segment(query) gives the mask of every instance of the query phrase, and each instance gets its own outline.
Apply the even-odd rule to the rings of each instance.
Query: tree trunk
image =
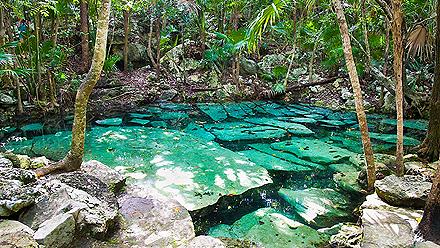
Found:
[[[156,72],[158,80],[160,78],[161,66],[160,62],[161,52],[161,43],[160,45],[161,40],[162,22],[162,16],[163,15],[159,14],[157,19],[156,26],[156,43],[157,41],[156,48]]]
[[[199,17],[200,27],[200,31],[201,45],[201,49],[202,55],[205,51],[206,47],[206,24],[205,15],[204,11],[202,6],[200,12]]]
[[[58,39],[58,34],[60,23],[60,21],[58,15],[54,14],[54,19],[52,25],[52,33],[53,31],[52,37],[51,39],[54,47],[58,46],[57,45]]]
[[[82,65],[81,71],[86,72],[89,68],[90,55],[89,54],[89,33],[88,12],[88,1],[86,0],[81,0],[80,3],[80,20],[81,42]]]
[[[318,34],[315,38],[315,42],[312,53],[309,63],[308,70],[309,71],[308,80],[309,82],[313,82],[313,66],[317,49],[318,49],[319,43],[319,39],[320,34]]]
[[[392,29],[393,38],[394,56],[394,71],[396,83],[396,102],[397,124],[397,132],[396,155],[396,173],[399,177],[404,175],[404,164],[403,158],[404,154],[403,139],[403,95],[403,58],[404,54],[403,39],[403,35],[402,31],[403,23],[402,0],[392,0],[392,10],[393,14]]]
[[[432,241],[440,245],[440,165],[438,165],[437,173],[433,181],[432,188],[425,207],[423,216],[418,228],[418,230],[422,237],[427,240]]]
[[[4,12],[4,26],[6,30],[6,33],[8,37],[7,41],[10,42],[14,40],[14,32],[12,30],[13,27],[11,23],[11,17],[9,12],[7,8]],[[5,38],[6,40],[6,37]]]
[[[48,70],[49,88],[49,92],[50,108],[58,107],[56,96],[56,85],[55,78],[54,74],[51,69]]]
[[[4,10],[1,6],[0,8],[0,46],[4,45],[6,41],[5,39],[6,33],[6,27],[4,15]]]
[[[13,78],[15,85],[17,93],[17,114],[22,114],[24,112],[23,107],[22,99],[21,94],[21,90],[20,83],[18,77],[13,77]]]
[[[390,34],[389,21],[387,17],[385,19],[386,38],[386,45],[384,54],[384,58],[383,75],[386,77],[388,73],[388,63],[389,57],[390,39]],[[382,107],[384,103],[385,91],[384,93],[385,88],[384,85],[381,85],[381,90],[380,94],[379,107]]]
[[[126,71],[128,71],[128,49],[129,34],[130,30],[129,28],[130,22],[129,24],[130,11],[125,9],[123,14],[124,16],[124,46],[123,53],[124,51],[123,60],[124,66],[123,70]]]
[[[153,56],[152,49],[152,44],[153,26],[153,20],[154,19],[150,18],[149,33],[148,32],[147,43],[147,54],[153,66],[153,67],[157,68],[157,65],[155,60]]]
[[[371,54],[368,35],[367,21],[366,8],[365,4],[366,0],[362,0],[362,16],[363,22],[362,20],[363,27],[363,31],[364,37],[365,47],[367,58],[367,62],[365,70],[366,74],[368,75],[370,74],[371,64]]]
[[[41,59],[40,53],[41,31],[41,13],[36,13],[35,16],[35,37],[36,39],[35,44],[36,48],[35,53],[36,53],[35,62],[35,67],[37,75],[36,88],[37,101],[45,101],[46,96],[45,91],[45,86],[42,81]]]
[[[71,171],[78,170],[81,165],[84,152],[86,121],[86,114],[89,97],[93,89],[100,77],[105,59],[106,55],[106,50],[111,0],[102,0],[101,10],[99,14],[97,26],[96,39],[93,57],[91,67],[84,81],[80,86],[77,92],[76,97],[74,115],[74,122],[72,130],[72,138],[71,149],[63,160],[57,163],[41,169],[37,170],[37,176],[42,176],[57,170]]]
[[[368,182],[368,190],[374,190],[375,174],[375,168],[373,151],[370,139],[369,134],[368,126],[366,116],[363,105],[363,100],[361,88],[353,56],[348,27],[345,17],[344,11],[340,0],[333,0],[334,6],[338,21],[343,43],[345,60],[346,60],[346,64],[353,90],[355,98],[355,103],[356,111],[359,122],[364,153],[365,155],[367,168]]]
[[[420,145],[419,156],[430,161],[435,161],[439,159],[440,153],[440,4],[437,4],[437,18],[436,16],[437,24],[435,52],[436,53],[435,61],[436,59],[435,72],[434,83],[430,103],[430,115],[428,131],[425,139],[421,146]]]

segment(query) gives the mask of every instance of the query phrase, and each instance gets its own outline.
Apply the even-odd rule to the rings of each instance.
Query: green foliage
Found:
[[[118,55],[114,54],[115,55],[111,55],[107,58],[106,59],[104,63],[103,70],[103,71],[107,73],[112,72],[117,70],[116,63],[120,61],[121,59],[122,58]]]

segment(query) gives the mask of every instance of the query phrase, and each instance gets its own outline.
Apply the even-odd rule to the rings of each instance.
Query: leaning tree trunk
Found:
[[[437,4],[437,25],[435,49],[436,53],[436,58],[435,75],[433,88],[430,103],[430,115],[428,131],[426,137],[419,150],[418,155],[430,161],[435,161],[439,159],[440,153],[440,4]]]
[[[397,123],[397,133],[396,156],[396,173],[399,177],[404,175],[404,164],[403,158],[404,154],[403,139],[403,95],[403,59],[404,54],[403,39],[403,35],[402,31],[403,23],[402,0],[392,0],[392,10],[393,14],[392,29],[393,40],[394,54],[394,71],[396,83],[396,101]]]
[[[160,78],[161,66],[160,60],[161,56],[161,40],[162,22],[162,15],[163,14],[159,13],[156,24],[157,25],[156,30],[156,69],[157,79],[159,79]]]
[[[78,170],[81,165],[84,153],[85,134],[86,124],[86,113],[88,101],[93,89],[100,77],[105,59],[106,55],[106,50],[111,0],[102,0],[101,12],[99,14],[97,28],[96,39],[93,57],[91,67],[84,81],[80,86],[77,92],[76,96],[74,116],[74,122],[72,130],[72,138],[71,149],[63,160],[57,163],[41,169],[37,170],[37,175],[42,176],[57,170],[71,171]]]
[[[342,38],[345,60],[353,90],[355,99],[355,106],[361,132],[364,153],[366,158],[368,181],[368,190],[374,190],[375,175],[375,171],[374,156],[369,134],[367,120],[363,105],[363,100],[361,88],[352,52],[351,42],[350,40],[348,28],[343,8],[340,0],[333,0],[335,10],[337,17]]]
[[[440,244],[440,166],[439,164],[437,171],[435,178],[434,178],[430,194],[426,203],[423,216],[418,228],[419,233],[424,239],[435,242],[435,243]]]
[[[89,50],[89,33],[88,12],[88,5],[87,0],[81,0],[80,3],[80,20],[81,40],[81,44],[82,66],[81,71],[84,72],[88,70],[89,66],[90,57]]]
[[[129,23],[130,11],[125,9],[123,14],[124,16],[124,46],[123,53],[124,51],[123,60],[123,69],[124,71],[128,71],[128,54],[129,46],[128,48],[129,32],[130,32],[129,28],[130,22]]]

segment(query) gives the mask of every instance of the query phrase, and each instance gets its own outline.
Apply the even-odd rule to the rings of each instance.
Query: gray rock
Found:
[[[286,56],[282,54],[270,54],[265,56],[264,56],[261,61],[261,62],[258,63],[258,65],[262,73],[266,74],[270,74],[272,73],[272,69],[277,66],[288,66],[289,61],[288,60]]]
[[[25,225],[17,221],[11,220],[0,220],[0,247],[5,248],[38,248],[39,246],[37,242],[33,239],[34,231]]]
[[[75,233],[75,221],[74,216],[70,213],[63,214],[57,215],[46,221],[42,223],[37,231],[35,232],[34,237],[35,240],[46,247],[56,248],[68,246],[72,241]]]
[[[9,168],[13,167],[13,163],[8,159],[1,155],[0,156],[0,168]]]
[[[438,245],[430,241],[426,241],[422,242],[416,242],[414,246],[414,248],[440,248],[440,245]]]
[[[32,186],[24,186],[20,181],[16,180],[1,179],[0,182],[0,217],[4,217],[12,215],[19,212],[20,210],[33,204],[38,195],[37,190]]]
[[[0,178],[4,180],[17,180],[25,184],[31,183],[36,181],[36,176],[34,172],[22,169],[14,168],[0,168]]]
[[[331,247],[346,248],[360,248],[360,242],[362,238],[362,230],[359,226],[352,224],[344,224],[336,235],[331,236],[330,240],[329,244],[330,242]]]
[[[0,92],[0,105],[14,105],[16,103],[16,99],[15,99],[9,95],[8,95],[4,93]]]
[[[258,64],[253,60],[245,58],[242,58],[240,61],[240,66],[243,72],[248,75],[254,75],[258,73]]]
[[[428,196],[431,189],[432,183],[426,181],[424,177],[418,176],[405,175],[404,177],[398,177],[394,175],[386,176],[383,180],[376,181],[375,186],[376,191],[379,197],[389,204],[395,206],[422,208],[424,207]]]
[[[82,190],[76,189],[57,180],[50,180],[41,183],[40,190],[43,194],[29,210],[20,216],[20,221],[24,223],[36,231],[43,222],[63,213],[72,212],[70,213],[79,212],[76,219],[78,230],[82,230],[89,233],[94,237],[101,238],[107,234],[113,227],[117,216],[117,209],[111,207],[107,202],[99,200],[98,198],[91,195]]]
[[[226,245],[220,240],[216,238],[208,236],[197,236],[190,241],[186,247],[189,248],[226,248]]]
[[[364,209],[362,212],[362,227],[364,235],[361,245],[364,248],[385,248],[412,247],[415,235],[412,226],[407,221],[391,211],[371,209]]]
[[[162,92],[163,93],[159,96],[159,100],[162,101],[170,101],[177,96],[178,92],[176,90],[172,89],[168,90],[166,90]]]
[[[195,237],[194,228],[191,218],[187,210],[177,202],[167,198],[147,188],[136,187],[132,186],[127,189],[127,194],[119,198],[120,212],[124,219],[122,230],[118,238],[123,242],[122,246],[130,243],[132,248],[143,247],[172,247],[184,245],[190,240]]]
[[[107,203],[107,205],[114,209],[118,209],[117,200],[114,193],[110,191],[109,186],[96,177],[85,173],[80,171],[76,171],[74,172],[66,173],[50,177],[51,180],[55,179],[60,181],[60,182],[65,184],[76,189],[81,190],[103,202]]]
[[[125,185],[126,177],[122,176],[120,173],[113,169],[112,169],[100,162],[95,160],[91,160],[82,164],[81,169],[83,171],[89,175],[93,176],[97,178],[108,186],[110,191],[117,193],[121,191]]]

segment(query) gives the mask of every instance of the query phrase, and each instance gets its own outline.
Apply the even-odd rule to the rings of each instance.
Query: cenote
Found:
[[[288,104],[272,102],[243,102],[219,104],[180,104],[166,103],[140,108],[134,112],[109,116],[105,119],[95,121],[89,125],[86,137],[85,160],[98,160],[126,174],[132,183],[147,185],[178,201],[190,211],[198,234],[251,240],[264,246],[277,247],[321,247],[326,245],[333,226],[339,223],[357,221],[356,209],[364,198],[356,181],[363,166],[362,147],[355,112],[335,112],[329,109],[302,104]],[[71,119],[66,118],[63,124],[67,128],[53,132],[43,124],[36,123],[19,128],[4,130],[9,138],[4,148],[32,156],[43,155],[54,160],[61,159],[69,149]],[[368,118],[373,146],[376,152],[385,154],[394,152],[396,122],[383,115],[369,114]],[[418,145],[427,127],[426,121],[408,120],[405,124],[405,147]]]

